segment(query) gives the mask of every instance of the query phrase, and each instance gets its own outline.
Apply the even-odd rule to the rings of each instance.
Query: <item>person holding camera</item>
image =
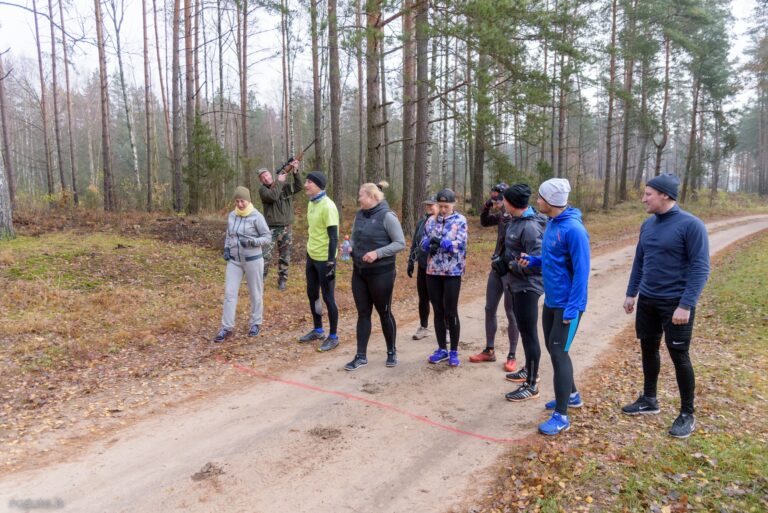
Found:
[[[294,159],[273,178],[272,173],[266,168],[259,169],[258,176],[262,185],[259,189],[259,195],[263,206],[265,218],[270,230],[273,243],[264,248],[264,277],[268,274],[269,267],[271,263],[273,249],[277,245],[278,257],[278,289],[283,292],[286,287],[292,247],[292,225],[294,216],[293,205],[293,196],[303,189],[299,170],[299,161]],[[290,184],[288,180],[289,173],[292,177]]]
[[[538,372],[541,354],[537,325],[538,321],[538,301],[543,292],[542,269],[521,267],[516,260],[523,253],[537,256],[541,256],[542,237],[548,220],[528,205],[532,191],[527,184],[516,184],[503,191],[505,209],[510,215],[510,220],[507,224],[504,249],[501,255],[493,261],[493,265],[499,275],[503,276],[505,292],[511,296],[514,315],[521,335],[526,359],[524,368],[506,375],[506,380],[522,384],[514,391],[505,395],[507,400],[517,402],[536,398],[539,394],[537,384],[539,377]]]
[[[426,271],[427,266],[428,252],[421,249],[421,242],[423,238],[425,225],[428,219],[437,215],[437,203],[434,195],[428,198],[423,202],[424,208],[424,215],[417,223],[412,240],[408,262],[407,271],[408,278],[412,278],[416,265],[418,265],[416,285],[417,285],[419,315],[420,323],[419,327],[412,337],[415,341],[425,338],[429,335],[428,322],[430,308],[430,304],[426,281],[427,274]]]
[[[261,328],[263,312],[263,258],[262,248],[271,242],[271,235],[264,217],[251,203],[250,193],[247,188],[240,186],[235,189],[234,197],[235,209],[229,214],[223,257],[227,263],[225,275],[225,293],[221,329],[212,341],[219,343],[230,337],[233,333],[239,288],[245,274],[249,291],[251,307],[250,328],[248,336],[253,337],[258,336]]]
[[[504,297],[504,308],[508,322],[507,333],[509,341],[509,350],[504,366],[505,372],[514,372],[516,368],[516,351],[519,335],[517,324],[513,312],[511,294],[504,285],[502,275],[491,266],[486,287],[485,320],[486,346],[483,351],[469,358],[470,363],[495,362],[496,358],[494,346],[497,329],[497,312],[500,301]],[[480,216],[480,222],[483,227],[497,226],[497,241],[491,260],[503,258],[505,236],[508,224],[511,218],[508,212],[504,208],[504,192],[509,186],[505,183],[499,183],[491,188],[490,198],[486,202]]]
[[[439,348],[428,359],[429,363],[435,364],[447,360],[449,366],[459,366],[458,345],[460,333],[460,324],[458,314],[458,302],[461,285],[461,278],[465,272],[467,241],[467,222],[465,217],[454,210],[456,199],[454,191],[445,188],[436,195],[438,214],[433,218],[426,220],[425,233],[421,243],[422,250],[428,252],[427,275],[427,287],[435,318],[434,324]],[[450,352],[446,343],[446,329],[450,336]]]
[[[352,233],[352,251],[353,269],[351,287],[358,315],[357,326],[357,352],[353,360],[345,365],[345,370],[353,371],[367,364],[367,348],[371,331],[371,316],[374,306],[378,313],[387,348],[386,367],[393,367],[397,365],[395,341],[396,337],[396,323],[392,313],[392,297],[396,275],[395,258],[397,253],[405,249],[405,238],[400,223],[384,198],[383,188],[388,187],[388,183],[383,181],[377,184],[365,183],[360,187],[358,199],[360,206],[354,221]]]
[[[308,234],[307,241],[306,277],[307,291],[314,328],[305,335],[299,338],[299,342],[310,342],[316,340],[323,340],[317,351],[323,352],[331,350],[338,346],[339,340],[337,335],[338,311],[334,296],[336,259],[339,233],[339,216],[337,206],[327,195],[325,189],[327,182],[325,174],[321,171],[313,171],[308,174],[304,184],[304,190],[309,200],[307,215]],[[330,327],[329,334],[325,336],[322,324],[322,301],[327,308]]]

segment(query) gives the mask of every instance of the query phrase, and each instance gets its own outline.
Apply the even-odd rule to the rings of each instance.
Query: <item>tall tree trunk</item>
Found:
[[[365,131],[365,109],[364,96],[365,78],[363,70],[363,61],[364,57],[363,50],[363,19],[362,0],[355,0],[355,18],[357,29],[355,50],[357,63],[358,93],[358,181],[358,187],[365,182],[365,153],[364,149],[367,138]]]
[[[68,138],[71,178],[73,200],[76,207],[79,203],[79,196],[77,186],[77,169],[74,145],[72,106],[72,97],[70,83],[68,49],[66,40],[65,17],[64,19],[63,1],[59,1],[59,9],[62,38],[62,49],[64,62],[66,97],[67,119]]]
[[[689,145],[686,158],[685,167],[685,171],[681,195],[680,196],[680,202],[684,204],[687,198],[687,194],[692,177],[693,167],[693,161],[696,149],[696,138],[698,110],[698,103],[700,91],[700,79],[698,74],[694,77],[692,109],[691,118],[691,125],[689,137]]]
[[[107,76],[107,64],[105,43],[103,31],[103,19],[100,0],[94,0],[99,61],[100,92],[102,136],[102,161],[103,173],[104,207],[105,211],[117,211],[115,192],[115,187],[112,169],[111,154],[111,141],[109,128],[110,116],[109,91]]]
[[[9,188],[9,182],[8,175],[5,168],[6,154],[5,144],[2,153],[3,153],[3,159],[0,159],[0,241],[16,237],[13,225],[13,206],[10,195]],[[0,64],[0,79],[3,77]],[[5,130],[5,122],[3,119],[3,126]],[[2,79],[0,81],[0,87],[2,87]]]
[[[476,78],[476,101],[477,109],[475,135],[474,167],[470,185],[471,189],[471,204],[475,212],[481,212],[484,194],[484,169],[485,153],[488,148],[488,137],[491,125],[491,116],[489,90],[490,78],[489,74],[490,58],[482,50],[479,54],[477,70],[475,74]]]
[[[415,164],[414,187],[415,202],[426,198],[428,189],[426,164],[428,147],[430,145],[429,136],[429,37],[428,0],[416,0],[415,38],[416,42],[416,78],[417,82],[416,89],[417,95],[416,103]]]
[[[341,94],[338,30],[337,0],[328,0],[328,24],[329,67],[330,105],[331,127],[331,157],[333,197],[339,211],[340,219],[343,219],[342,213],[344,186],[344,177],[342,161],[340,118],[342,101]]]
[[[194,34],[193,66],[194,84],[194,117],[199,116],[201,109],[201,93],[199,67],[199,52],[200,46],[199,42],[200,22],[201,17],[200,0],[195,0],[194,5],[194,26],[193,30]]]
[[[721,119],[720,106],[719,103],[715,105],[715,114],[714,149],[712,169],[712,176],[709,203],[710,207],[713,206],[717,198],[718,185],[720,177],[721,153]]]
[[[41,91],[40,103],[42,122],[42,127],[44,144],[46,171],[48,194],[52,197],[55,193],[55,187],[53,175],[48,132],[48,125],[45,80],[44,77],[40,35],[38,18],[37,13],[36,0],[33,0],[33,9],[35,12],[34,18],[38,61],[38,67]]]
[[[179,60],[180,18],[180,0],[174,0],[172,22],[172,83],[172,91],[173,143],[173,162],[172,169],[173,207],[175,212],[181,212],[184,207],[184,201],[182,171],[182,151],[181,147],[182,125],[180,94],[180,64]]]
[[[223,35],[221,19],[223,15],[221,7],[221,0],[217,0],[217,33],[219,56],[218,66],[219,78],[219,90],[218,94],[219,106],[219,123],[220,131],[218,135],[219,144],[224,148],[226,128],[226,118],[224,112],[224,64]]]
[[[148,212],[152,212],[152,190],[153,186],[152,177],[152,121],[151,96],[149,50],[147,22],[147,9],[146,0],[142,0],[143,57],[144,75],[145,124],[146,163],[147,203],[146,207]]]
[[[381,0],[366,0],[366,108],[367,128],[366,132],[367,148],[365,166],[366,181],[377,182],[385,177],[382,129],[383,127],[382,108],[380,97],[380,87],[379,56],[381,51],[382,29],[380,25],[381,19]]]
[[[557,161],[557,166],[556,177],[565,177],[567,172],[566,165],[566,124],[567,112],[569,79],[566,72],[565,65],[565,56],[563,51],[560,55],[560,64],[559,75],[560,75],[558,111],[558,138]],[[563,37],[565,37],[565,28],[563,31]]]
[[[141,182],[138,164],[138,157],[133,126],[133,119],[127,92],[127,88],[123,62],[123,55],[121,43],[121,30],[124,17],[124,4],[121,2],[118,10],[117,0],[110,0],[108,4],[115,31],[115,39],[118,64],[118,69],[120,84],[120,89],[123,101],[132,159],[132,166],[135,184],[137,191],[141,191]]]
[[[650,136],[650,123],[648,111],[648,92],[649,68],[651,65],[651,57],[646,55],[641,63],[642,68],[641,73],[641,94],[640,117],[640,148],[639,157],[637,161],[635,175],[633,183],[633,188],[636,192],[639,189],[645,173],[648,143]]]
[[[656,155],[654,176],[658,176],[661,171],[661,164],[663,153],[668,141],[669,131],[667,117],[670,93],[670,51],[671,39],[669,34],[665,31],[664,36],[665,58],[664,94],[661,118],[662,130],[662,139],[658,144],[654,143],[656,147]]]
[[[380,74],[381,98],[381,111],[383,144],[384,160],[384,174],[386,179],[390,184],[392,181],[390,170],[389,147],[388,113],[387,108],[387,94],[386,75],[384,54],[385,52],[383,46],[379,54]]]
[[[165,126],[166,146],[169,160],[174,161],[174,156],[173,152],[174,148],[172,140],[169,111],[167,100],[166,89],[163,78],[163,66],[161,58],[157,17],[157,13],[156,0],[152,0],[153,4],[153,13],[156,55],[158,68],[158,76],[162,101]]]
[[[9,197],[10,209],[15,208],[16,203],[15,192],[15,185],[16,181],[11,156],[11,147],[9,134],[8,119],[6,111],[6,107],[7,103],[5,89],[5,82],[6,76],[3,65],[2,53],[0,51],[0,123],[2,123],[2,148],[4,169],[7,176],[6,186]]]
[[[415,35],[416,25],[415,0],[405,0],[403,23],[403,108],[402,118],[403,122],[402,131],[402,180],[403,184],[402,213],[403,227],[406,233],[411,234],[415,228],[416,220],[421,212],[420,203],[423,199],[415,195],[414,190],[416,118],[416,99],[417,95],[416,76],[416,44]]]
[[[633,89],[634,67],[635,62],[634,53],[634,47],[636,27],[636,0],[632,0],[627,3],[626,15],[628,19],[627,40],[626,47],[627,54],[625,61],[624,118],[621,169],[619,183],[618,199],[621,203],[627,200],[627,182],[630,141],[630,130],[633,112]]]
[[[290,44],[289,12],[287,0],[282,0],[281,19],[282,45],[283,85],[283,102],[284,108],[283,115],[284,131],[285,151],[286,157],[294,155],[293,126],[292,113],[293,115],[292,98],[292,81],[290,57],[291,53]]]
[[[321,72],[320,65],[319,33],[317,20],[318,16],[318,4],[319,0],[310,0],[311,34],[311,45],[313,76],[313,91],[314,137],[316,141],[314,148],[315,160],[314,169],[325,169],[324,142],[323,138],[322,107],[322,92],[320,76]]]
[[[55,21],[52,0],[48,0],[49,20],[51,39],[51,58],[52,88],[54,133],[56,146],[57,164],[63,194],[66,190],[66,181],[64,171],[61,143],[61,133],[59,121],[58,86],[57,59],[55,29]]]
[[[603,203],[602,208],[607,211],[610,206],[610,190],[612,163],[612,143],[611,145],[613,126],[614,92],[615,88],[616,60],[616,26],[617,0],[612,0],[612,12],[611,17],[612,21],[610,53],[610,76],[608,90],[609,97],[606,136],[606,158],[605,173],[603,193]]]
[[[186,108],[187,162],[188,212],[197,213],[200,207],[200,194],[199,172],[200,164],[194,146],[194,136],[196,123],[195,110],[195,101],[196,93],[195,84],[194,39],[192,25],[193,18],[195,14],[191,0],[184,0],[184,29],[185,51],[185,104]]]
[[[241,158],[245,188],[251,188],[251,165],[249,148],[248,127],[248,92],[247,88],[248,66],[247,40],[248,36],[248,4],[247,0],[243,0],[242,5],[242,17],[240,39],[240,107],[241,135],[242,139]]]

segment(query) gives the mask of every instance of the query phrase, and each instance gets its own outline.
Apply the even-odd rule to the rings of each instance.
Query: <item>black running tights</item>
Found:
[[[680,350],[668,346],[669,353],[675,368],[676,378],[681,398],[681,412],[694,414],[695,376],[688,349]],[[644,378],[644,395],[648,397],[657,397],[657,382],[660,371],[660,337],[652,338],[641,339],[642,362]]]
[[[353,270],[351,286],[354,299],[358,314],[357,327],[357,354],[366,355],[372,324],[371,319],[373,307],[378,312],[388,352],[395,352],[396,328],[396,323],[391,310],[391,302],[395,279],[395,265],[385,271],[370,275],[370,270],[362,272],[356,268]]]
[[[446,336],[446,330],[450,331],[450,351],[457,351],[460,333],[460,324],[458,314],[458,301],[461,285],[461,276],[449,276],[427,275],[427,286],[431,303],[433,308],[435,330],[438,344],[441,349],[447,349]]]

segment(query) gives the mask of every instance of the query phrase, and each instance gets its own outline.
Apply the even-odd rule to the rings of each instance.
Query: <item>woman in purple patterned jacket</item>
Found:
[[[459,366],[458,350],[460,331],[460,324],[458,314],[458,301],[461,284],[461,278],[465,271],[467,239],[467,222],[464,216],[454,211],[456,196],[451,189],[443,189],[437,195],[438,215],[427,220],[421,245],[423,250],[429,254],[427,268],[427,285],[430,301],[433,307],[435,330],[439,347],[427,360],[434,364],[448,359],[449,366]],[[450,336],[450,353],[447,349],[446,329]]]

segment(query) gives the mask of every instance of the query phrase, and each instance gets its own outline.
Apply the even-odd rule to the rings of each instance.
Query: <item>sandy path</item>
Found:
[[[502,398],[514,386],[504,381],[500,363],[474,366],[465,361],[469,354],[483,347],[484,300],[461,305],[463,365],[457,369],[425,364],[434,342],[407,340],[415,325],[400,326],[399,366],[387,370],[381,336],[372,337],[369,365],[351,374],[340,369],[355,351],[350,343],[315,366],[285,373],[280,379],[296,381],[299,385],[253,377],[252,385],[239,393],[180,408],[129,427],[108,442],[98,442],[73,460],[37,470],[9,475],[0,480],[0,510],[21,511],[16,500],[62,500],[65,512],[292,512],[424,512],[457,509],[462,498],[472,494],[475,485],[510,443],[481,438],[522,438],[534,432],[536,424],[545,418],[543,403],[552,397],[551,370],[546,350],[542,356],[542,399],[514,405]],[[633,245],[593,258],[589,306],[572,351],[577,376],[594,362],[615,335],[632,320],[620,310],[634,249]],[[768,228],[768,216],[751,216],[709,224],[711,251],[718,252],[736,240]],[[383,406],[301,386],[301,384],[373,400],[419,416],[422,420]],[[197,481],[190,478],[210,461],[225,473]],[[436,427],[427,420],[480,435],[461,434]],[[245,372],[224,362],[221,373]],[[585,401],[590,400],[589,390],[581,390]],[[578,430],[578,415],[574,415],[574,428]]]

